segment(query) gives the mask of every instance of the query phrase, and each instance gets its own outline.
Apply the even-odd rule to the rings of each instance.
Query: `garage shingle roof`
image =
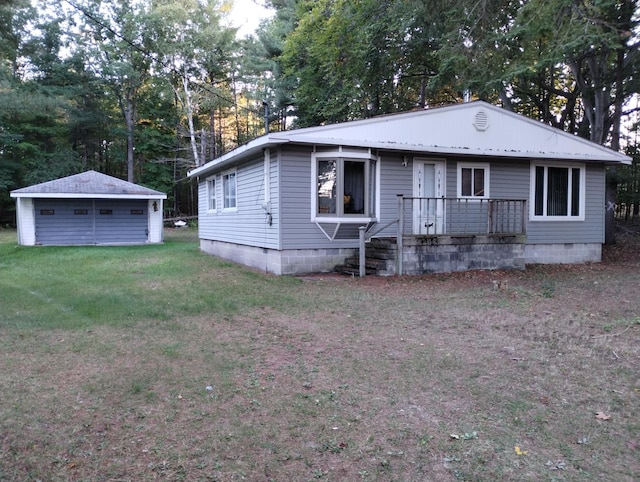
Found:
[[[33,185],[12,191],[11,195],[38,194],[53,194],[57,195],[66,194],[77,196],[87,196],[99,195],[116,196],[121,195],[129,197],[133,196],[152,197],[167,197],[164,193],[157,191],[107,175],[91,170],[85,172],[55,180]]]

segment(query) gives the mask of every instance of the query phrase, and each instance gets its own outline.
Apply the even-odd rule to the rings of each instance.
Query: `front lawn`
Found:
[[[85,481],[202,480],[310,481],[314,480],[471,481],[631,481],[640,479],[640,259],[618,249],[605,263],[579,266],[533,266],[524,271],[477,272],[400,278],[276,277],[224,262],[200,252],[192,230],[168,231],[164,245],[125,247],[17,247],[14,231],[0,231],[0,480]]]

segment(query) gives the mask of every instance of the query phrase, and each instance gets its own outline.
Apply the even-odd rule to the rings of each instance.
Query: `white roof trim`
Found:
[[[23,193],[13,192],[9,195],[13,198],[36,198],[59,199],[126,199],[149,200],[167,199],[167,195],[163,193],[156,195],[113,194],[97,194],[63,193]]]
[[[314,145],[336,145],[443,155],[473,156],[528,159],[526,158],[601,162],[611,164],[631,164],[632,159],[623,154],[526,117],[482,101],[476,101],[448,106],[387,115],[361,120],[274,133],[259,138],[189,172],[187,176],[192,177],[245,160],[263,148],[286,143],[296,143]],[[477,126],[479,113],[482,121],[481,130]]]
[[[510,151],[486,149],[461,148],[432,145],[408,144],[401,144],[386,142],[323,138],[317,138],[301,136],[289,141],[293,142],[314,145],[336,145],[387,150],[412,151],[423,153],[446,154],[451,154],[473,156],[490,156],[516,158],[545,158],[603,162],[602,156],[590,156],[548,151],[549,152]],[[620,162],[627,164],[631,162]]]

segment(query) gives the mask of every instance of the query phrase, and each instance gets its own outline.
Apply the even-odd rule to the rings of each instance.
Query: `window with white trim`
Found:
[[[458,163],[457,170],[457,195],[461,198],[480,198],[484,199],[489,197],[489,164],[463,163]]]
[[[531,218],[535,220],[584,220],[585,190],[585,166],[581,164],[577,165],[532,164],[531,171]]]
[[[216,176],[206,179],[206,182],[207,208],[209,212],[213,212],[217,211],[217,204],[216,181]]]
[[[237,175],[236,171],[234,171],[223,174],[223,205],[224,209],[237,209]]]
[[[316,217],[365,218],[375,217],[375,161],[368,157],[333,157],[315,156],[314,161],[315,188],[313,205]]]

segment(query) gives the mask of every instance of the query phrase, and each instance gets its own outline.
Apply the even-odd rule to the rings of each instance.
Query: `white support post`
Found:
[[[396,274],[399,276],[403,274],[403,231],[404,223],[403,200],[403,195],[397,195],[398,203],[398,218],[397,241],[396,268]]]
[[[361,226],[357,229],[359,229],[359,276],[362,278],[366,276],[366,267],[365,244],[365,236],[366,226]]]

